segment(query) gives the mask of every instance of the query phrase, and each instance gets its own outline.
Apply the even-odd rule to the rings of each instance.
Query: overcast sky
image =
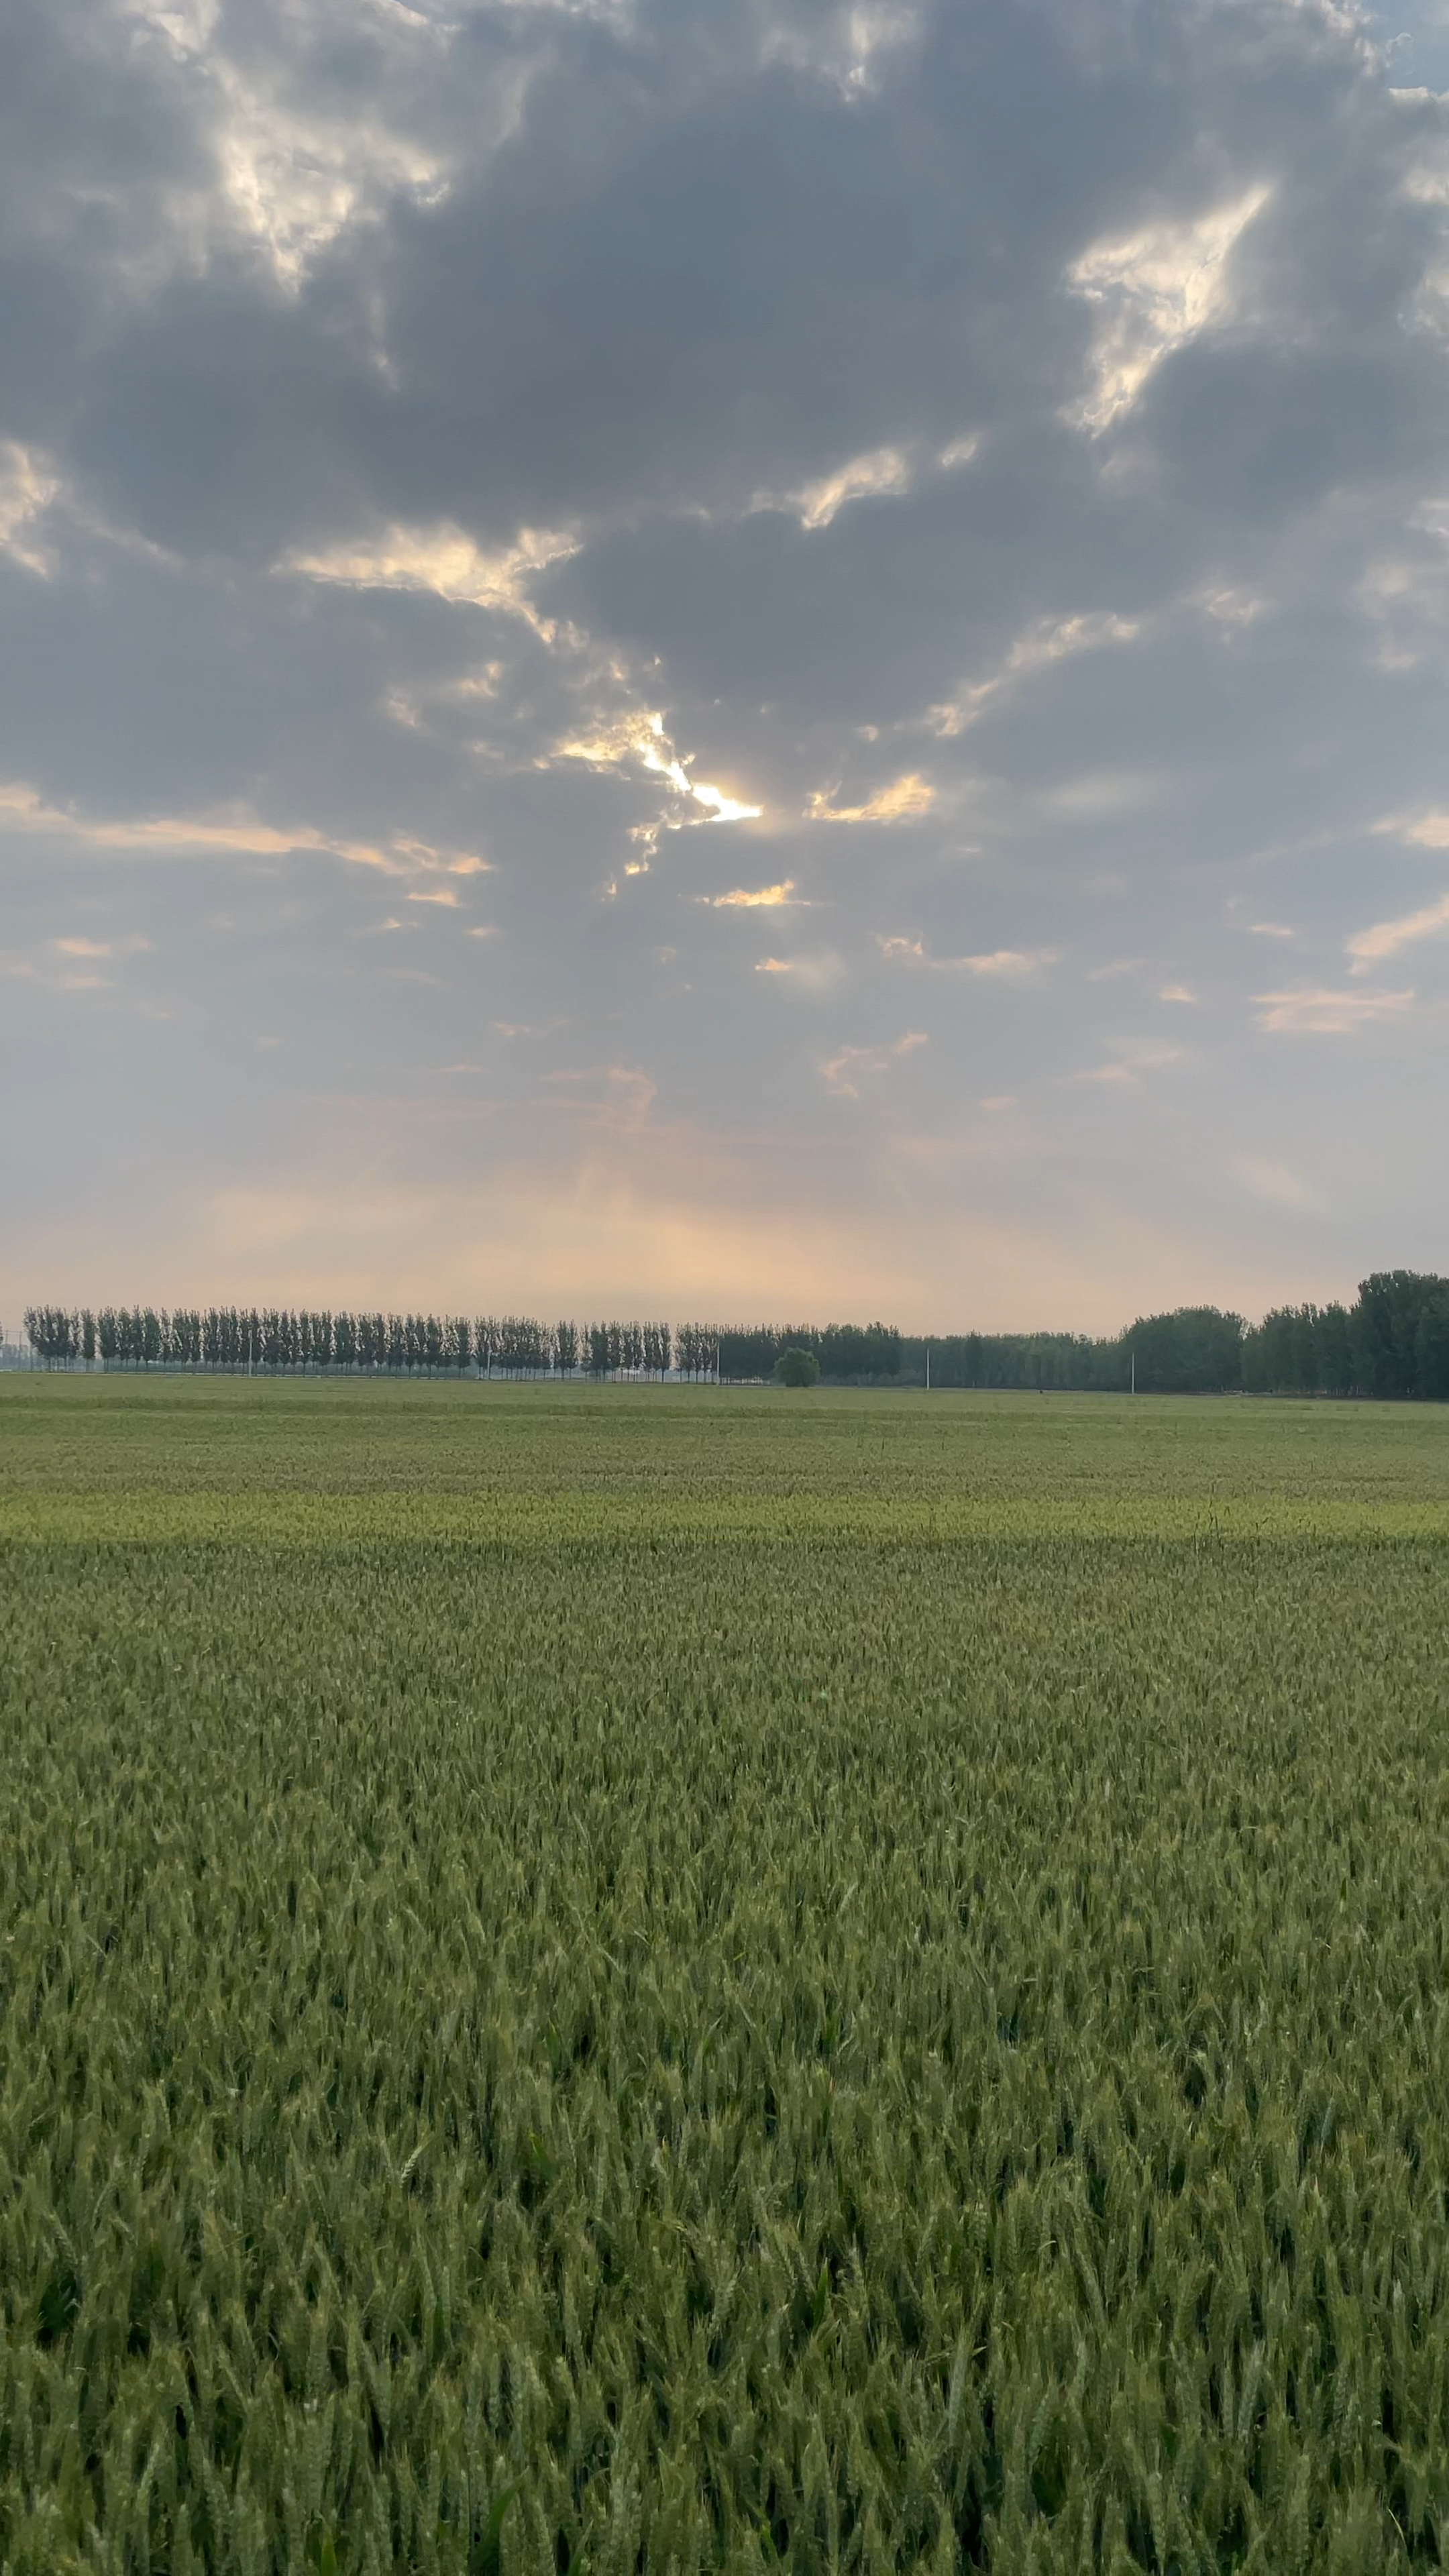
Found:
[[[882,1313],[906,1326],[1117,1326],[1152,1305],[1348,1294],[1369,1266],[1448,1267],[1449,725],[1449,11],[1272,0],[49,0],[0,20],[0,1017],[5,1089],[0,1302],[212,1297],[804,1318]]]

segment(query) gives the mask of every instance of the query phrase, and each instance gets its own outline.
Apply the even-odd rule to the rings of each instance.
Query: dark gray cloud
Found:
[[[261,1286],[373,1295],[893,1306],[903,1317],[1109,1321],[1143,1298],[1330,1292],[1372,1260],[1449,1260],[1434,1228],[1449,803],[1440,745],[1449,595],[1447,30],[1426,0],[1398,23],[1307,0],[1011,0],[1011,5],[491,5],[393,0],[61,0],[0,30],[0,825],[5,1067],[34,1109],[9,1138],[7,1295]]]

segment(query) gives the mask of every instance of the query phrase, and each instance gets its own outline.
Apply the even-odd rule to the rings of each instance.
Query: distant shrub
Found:
[[[774,1377],[781,1386],[792,1388],[809,1388],[817,1384],[820,1373],[819,1361],[814,1353],[799,1347],[788,1347],[779,1354],[774,1367]]]

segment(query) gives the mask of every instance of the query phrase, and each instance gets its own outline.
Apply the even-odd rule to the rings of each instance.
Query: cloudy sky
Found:
[[[1115,1326],[1149,1305],[1348,1294],[1367,1266],[1449,1267],[1444,1090],[1449,920],[1449,8],[1421,0],[1382,13],[1313,0],[55,0],[5,13],[0,41],[0,1024],[5,1086],[0,1302],[221,1296],[761,1316],[883,1313],[907,1326]]]

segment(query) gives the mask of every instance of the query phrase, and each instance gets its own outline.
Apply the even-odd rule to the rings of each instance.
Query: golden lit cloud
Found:
[[[751,506],[754,511],[782,511],[797,517],[802,528],[814,532],[828,527],[841,509],[855,501],[872,497],[904,495],[912,487],[912,467],[908,452],[894,446],[885,446],[856,457],[830,473],[780,495],[757,495]]]
[[[677,829],[684,823],[745,821],[759,819],[765,809],[734,797],[715,783],[694,780],[689,774],[693,755],[682,758],[675,751],[660,710],[630,712],[585,734],[560,741],[539,765],[548,766],[550,761],[577,761],[599,770],[616,769],[631,763],[650,774],[662,777],[685,804],[691,802],[705,809],[701,814],[666,816],[660,825],[637,826],[633,836],[652,850],[660,829]],[[647,873],[647,858],[625,869],[626,874]]]
[[[155,853],[197,851],[273,858],[310,853],[330,856],[395,877],[431,872],[468,876],[489,870],[491,863],[472,853],[448,853],[411,838],[398,838],[385,848],[319,832],[311,826],[274,827],[239,807],[203,816],[171,815],[136,819],[86,817],[49,803],[27,784],[0,782],[0,831],[37,832],[64,838],[87,848]]]
[[[794,988],[813,993],[825,992],[838,985],[844,978],[847,970],[843,958],[833,950],[798,955],[788,960],[770,957],[757,961],[755,972],[788,976]]]
[[[399,858],[412,861],[422,869],[444,873],[451,876],[466,877],[493,872],[493,863],[474,852],[452,852],[436,848],[413,837],[395,836],[390,846]]]
[[[234,254],[239,243],[266,262],[277,284],[291,296],[299,292],[313,263],[349,230],[377,221],[389,199],[401,194],[424,206],[438,203],[447,190],[448,162],[388,122],[393,100],[385,86],[377,100],[340,115],[302,101],[301,84],[257,46],[227,51],[220,0],[127,0],[121,18],[139,19],[184,70],[187,89],[205,124],[210,184],[173,185],[169,191],[176,257],[197,274],[217,249]],[[479,141],[489,142],[512,121],[511,85],[505,82]],[[423,28],[428,22],[402,0],[388,0],[387,14],[399,28]]]
[[[717,822],[741,821],[759,819],[764,809],[732,797],[717,785],[711,783],[688,781],[686,793],[707,809],[706,820]]]
[[[844,824],[875,823],[888,824],[918,819],[931,811],[935,801],[935,790],[919,773],[907,773],[879,791],[867,801],[853,806],[839,806],[833,802],[835,791],[812,794],[806,810],[810,820]]]
[[[557,628],[537,612],[528,586],[535,575],[578,552],[579,539],[553,531],[522,529],[510,547],[488,552],[453,521],[426,526],[383,525],[370,536],[311,553],[294,548],[277,561],[274,571],[334,585],[430,594],[452,604],[473,606],[519,618],[547,642]]]
[[[847,505],[872,498],[909,495],[923,475],[958,472],[974,460],[982,444],[978,432],[956,437],[934,454],[913,442],[887,444],[854,457],[832,471],[783,491],[757,491],[749,505],[749,514],[772,512],[793,516],[807,533],[827,529]]]
[[[1098,324],[1090,359],[1091,387],[1070,414],[1075,424],[1095,434],[1104,431],[1133,406],[1147,380],[1166,356],[1230,314],[1227,268],[1230,253],[1272,192],[1262,184],[1188,222],[1165,222],[1095,243],[1067,269],[1070,288],[1096,308]]]
[[[745,909],[790,907],[800,905],[792,879],[774,885],[756,889],[735,889],[719,895],[699,897],[699,901],[710,908]]]

